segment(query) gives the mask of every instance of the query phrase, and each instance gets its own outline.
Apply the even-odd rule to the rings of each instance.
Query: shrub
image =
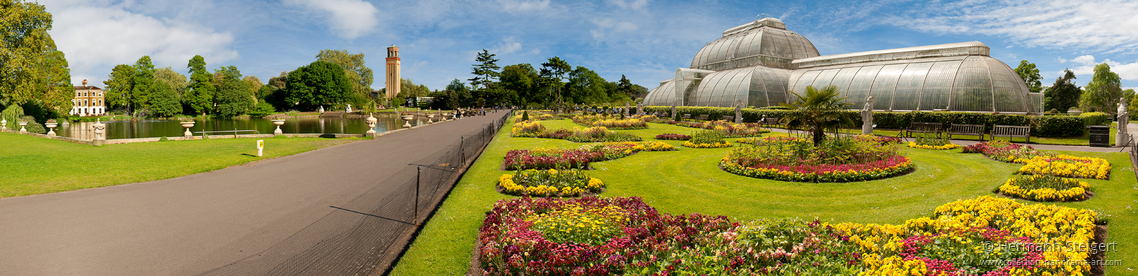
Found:
[[[600,193],[605,186],[599,179],[590,177],[578,170],[563,170],[549,169],[547,170],[532,170],[520,171],[513,174],[504,174],[499,178],[498,187],[499,192],[516,196],[561,197],[578,196],[586,192],[594,194]]]
[[[1101,112],[1086,112],[1081,114],[1077,116],[1084,121],[1084,126],[1099,125],[1106,125],[1109,117],[1109,115],[1105,113]]]
[[[523,110],[523,114],[521,120],[524,121],[529,121],[529,117],[528,110],[524,111]]]
[[[685,147],[698,148],[715,148],[730,147],[731,145],[724,140],[724,135],[714,130],[703,130],[693,133],[690,139],[683,144]]]
[[[1028,176],[1025,175],[1010,179],[996,190],[1006,195],[1036,201],[1075,201],[1087,199],[1087,190],[1089,186],[1088,182],[1079,181],[1074,179],[1057,177],[1048,175],[1032,175]]]

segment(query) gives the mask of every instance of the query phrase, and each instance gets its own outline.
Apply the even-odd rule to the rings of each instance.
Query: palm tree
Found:
[[[842,102],[845,98],[838,98],[839,93],[836,86],[830,85],[819,90],[807,85],[805,96],[792,92],[797,98],[792,104],[782,104],[785,108],[795,111],[781,120],[789,128],[803,128],[813,134],[813,144],[818,147],[825,137],[824,129],[829,128],[835,128],[844,124],[852,124],[852,120],[846,116],[842,116],[842,111],[852,104]]]

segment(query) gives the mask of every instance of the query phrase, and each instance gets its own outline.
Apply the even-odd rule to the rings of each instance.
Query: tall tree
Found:
[[[164,67],[155,71],[154,75],[156,81],[163,82],[167,84],[175,93],[180,98],[184,95],[188,82],[186,76],[174,70],[170,67]]]
[[[190,74],[190,80],[187,86],[186,93],[183,97],[185,102],[192,108],[194,113],[204,115],[212,111],[214,102],[215,87],[213,84],[213,75],[208,72],[206,68],[206,63],[201,55],[196,55],[190,59],[187,66]]]
[[[561,93],[562,82],[565,78],[565,76],[572,68],[568,63],[556,56],[549,58],[546,63],[542,63],[542,68],[540,72],[540,75],[543,79],[546,86],[557,91],[556,100],[559,106],[563,104]]]
[[[135,74],[132,80],[132,88],[130,98],[130,105],[127,106],[133,117],[133,110],[130,109],[131,106],[141,109],[145,109],[149,107],[149,96],[154,92],[155,73],[155,69],[149,56],[143,56],[134,64]]]
[[[182,105],[178,98],[174,89],[165,81],[161,81],[161,80],[154,83],[154,88],[153,93],[151,96],[151,106],[148,116],[158,118],[168,118],[182,113]]]
[[[1055,83],[1044,92],[1045,102],[1044,110],[1050,110],[1055,109],[1059,112],[1066,113],[1070,107],[1077,107],[1083,91],[1075,83],[1076,75],[1068,69],[1065,68],[1064,75],[1056,79]]]
[[[70,73],[65,56],[56,46],[48,31],[52,28],[52,15],[46,11],[44,6],[34,2],[25,2],[18,0],[0,0],[0,39],[0,106],[25,103],[36,101],[48,108],[58,112],[71,107],[71,96],[74,90],[70,83]]]
[[[316,57],[318,61],[329,62],[341,66],[344,70],[344,74],[352,84],[352,91],[358,95],[370,97],[371,89],[374,79],[373,70],[365,66],[364,53],[351,54],[346,50],[332,50],[326,49],[321,51]]]
[[[216,100],[217,108],[217,115],[227,118],[243,114],[249,109],[253,107],[252,93],[242,80],[242,76],[240,72],[236,67],[231,65],[231,66],[222,67],[215,71],[215,76],[220,76],[220,84],[217,88]]]
[[[634,98],[636,93],[634,89],[633,84],[627,79],[625,75],[622,74],[622,76],[618,83],[617,87],[617,91],[622,94],[629,98]]]
[[[290,104],[299,107],[303,110],[312,110],[319,106],[330,105],[341,103],[347,99],[347,95],[352,92],[352,85],[346,76],[342,67],[328,62],[316,61],[307,65],[299,67],[288,75],[285,101]]]
[[[1022,60],[1018,67],[1015,70],[1021,78],[1025,83],[1032,93],[1038,93],[1042,91],[1041,82],[1042,78],[1040,77],[1039,71],[1034,63],[1031,63],[1026,60]]]
[[[496,81],[499,75],[498,70],[501,68],[495,63],[499,60],[494,58],[496,54],[491,54],[485,48],[483,51],[477,54],[476,63],[472,65],[472,74],[474,77],[470,79],[471,88],[476,90],[490,87],[490,85]]]
[[[130,104],[133,79],[135,74],[135,69],[131,65],[121,64],[115,66],[109,75],[108,79],[103,81],[105,88],[105,98],[108,108],[127,108]]]
[[[1092,79],[1087,85],[1080,101],[1080,105],[1084,111],[1095,111],[1113,114],[1117,113],[1117,106],[1123,94],[1120,85],[1121,79],[1117,74],[1110,71],[1110,65],[1103,63],[1095,66]]]
[[[539,95],[540,81],[540,74],[533,66],[527,63],[512,65],[505,66],[502,70],[500,77],[499,85],[505,92],[505,102],[516,104],[522,104],[542,102],[546,95]]]
[[[835,128],[841,125],[852,125],[852,121],[841,113],[853,104],[843,103],[844,97],[839,98],[838,88],[832,85],[828,85],[819,90],[807,85],[805,94],[791,93],[796,97],[794,102],[790,104],[784,103],[781,105],[795,111],[782,118],[783,123],[790,128],[803,128],[812,133],[814,146],[819,146],[825,138],[824,129]]]

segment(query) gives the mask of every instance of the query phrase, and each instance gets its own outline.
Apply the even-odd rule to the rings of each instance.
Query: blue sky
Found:
[[[991,47],[991,55],[1015,68],[1024,59],[1039,65],[1045,87],[1054,81],[1065,67],[1076,71],[1080,87],[1090,80],[1094,64],[1106,62],[1123,78],[1122,87],[1138,87],[1138,1],[808,1],[679,1],[625,0],[578,1],[524,0],[452,1],[287,0],[273,1],[174,0],[122,1],[100,0],[39,0],[54,16],[53,38],[69,60],[75,85],[86,79],[100,86],[116,64],[131,64],[144,55],[150,55],[157,67],[169,67],[186,75],[186,64],[193,55],[203,55],[210,70],[234,64],[246,75],[254,75],[263,81],[311,62],[321,49],[342,49],[365,54],[367,64],[382,78],[386,46],[400,46],[404,78],[438,90],[454,79],[467,80],[476,53],[485,48],[498,55],[500,66],[527,62],[537,67],[550,56],[560,56],[574,66],[586,66],[612,82],[624,74],[635,83],[651,88],[674,75],[676,68],[686,68],[703,45],[720,37],[724,30],[767,16],[779,18],[791,29],[811,40],[823,55],[979,40]],[[376,78],[372,88],[384,88],[384,79]]]

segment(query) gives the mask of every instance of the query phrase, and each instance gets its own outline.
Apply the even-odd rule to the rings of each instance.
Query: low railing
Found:
[[[219,130],[215,131],[201,131],[193,132],[191,133],[198,134],[202,134],[203,138],[211,134],[216,133],[233,133],[234,138],[236,138],[239,132],[251,132],[257,134],[261,134],[259,131],[255,130]]]

